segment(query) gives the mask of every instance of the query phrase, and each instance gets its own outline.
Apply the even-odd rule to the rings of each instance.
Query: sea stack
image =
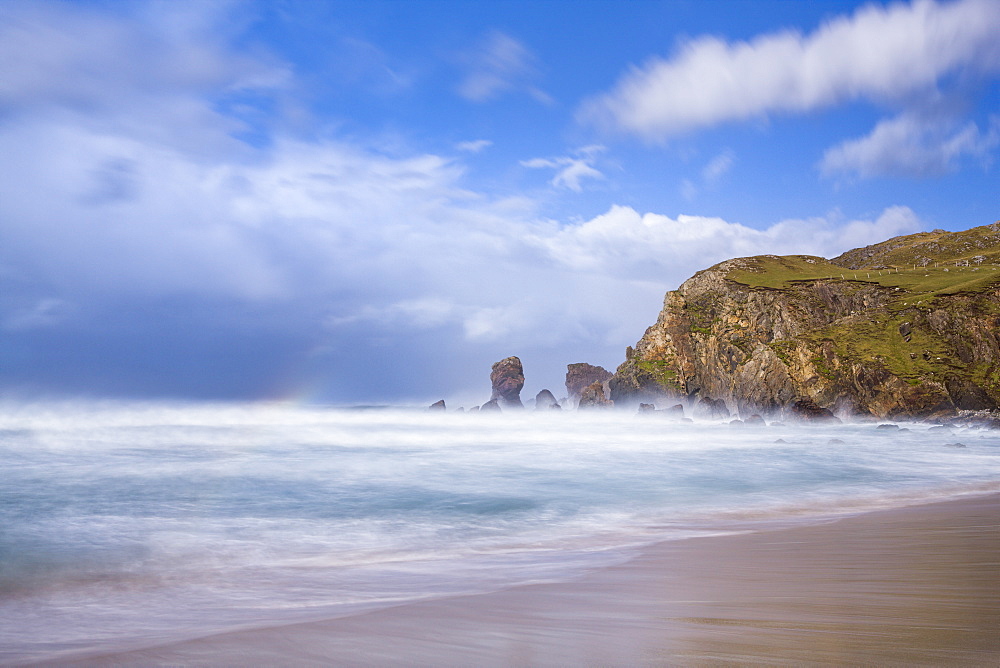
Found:
[[[610,379],[613,374],[602,367],[584,363],[567,364],[567,370],[565,384],[567,390],[569,401],[574,402],[579,401],[585,388],[596,382],[604,383]]]
[[[518,357],[512,356],[493,364],[490,377],[492,385],[491,401],[496,401],[501,408],[524,408],[519,395],[524,383],[524,376],[521,362]]]
[[[502,412],[497,400],[496,399],[492,399],[485,403],[479,408],[479,412]]]
[[[543,389],[536,395],[535,402],[535,410],[560,410],[561,407],[552,393],[547,389]]]

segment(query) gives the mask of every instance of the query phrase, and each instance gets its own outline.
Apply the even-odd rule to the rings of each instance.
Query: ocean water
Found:
[[[397,410],[356,410],[257,404],[194,405],[49,403],[0,405],[0,664],[51,661],[86,653],[140,648],[232,630],[335,617],[425,598],[494,590],[518,584],[564,580],[628,559],[650,542],[748,530],[773,522],[813,522],[842,514],[1000,490],[1000,432],[976,429],[934,430],[924,423],[879,430],[875,423],[810,426],[737,427],[722,421],[683,423],[627,413],[526,412],[486,415]]]

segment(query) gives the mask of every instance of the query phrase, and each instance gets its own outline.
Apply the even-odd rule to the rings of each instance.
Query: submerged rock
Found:
[[[519,395],[524,383],[524,376],[521,362],[518,357],[512,356],[493,364],[490,377],[492,385],[491,401],[496,401],[504,408],[524,408]]]

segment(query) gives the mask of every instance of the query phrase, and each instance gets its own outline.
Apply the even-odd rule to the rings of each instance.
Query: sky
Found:
[[[915,1],[910,3],[542,0],[446,1],[0,1],[0,398],[66,397],[422,404],[445,398],[450,407],[487,401],[491,363],[517,354],[526,368],[525,400],[545,387],[563,397],[565,364],[584,361],[614,369],[657,317],[664,295],[697,271],[734,256],[804,253],[828,257],[894,236],[935,229],[962,230],[1000,220],[1000,0]]]

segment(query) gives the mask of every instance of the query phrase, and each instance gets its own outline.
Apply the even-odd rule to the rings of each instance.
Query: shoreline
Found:
[[[527,585],[489,593],[420,601],[341,618],[232,632],[140,650],[48,661],[45,665],[235,665],[239,664],[459,666],[556,665],[832,665],[841,664],[918,665],[985,665],[1000,660],[1000,496],[996,493],[857,514],[823,522],[658,543],[643,550],[638,557],[567,582]]]

